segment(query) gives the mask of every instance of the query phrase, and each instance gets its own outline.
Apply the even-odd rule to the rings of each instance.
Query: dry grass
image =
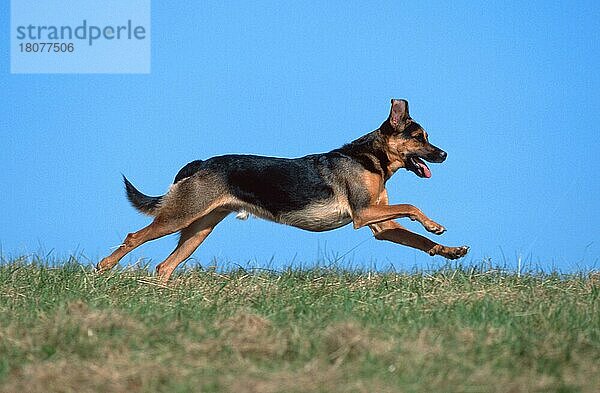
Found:
[[[0,392],[220,392],[421,392],[600,392],[600,328],[598,274],[563,276],[552,274],[533,274],[517,277],[506,272],[452,269],[425,274],[405,274],[319,270],[251,273],[241,270],[222,273],[192,270],[178,275],[174,282],[164,287],[143,270],[127,270],[98,276],[74,263],[58,268],[15,262],[0,265]]]

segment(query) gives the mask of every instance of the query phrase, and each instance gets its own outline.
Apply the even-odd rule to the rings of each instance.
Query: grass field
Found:
[[[179,273],[169,285],[163,287],[144,269],[125,269],[100,276],[73,260],[55,268],[36,263],[13,260],[0,264],[0,392],[442,392],[600,392],[600,276],[596,273],[569,275],[533,273],[520,276],[492,269],[449,268],[427,273],[375,273],[314,268],[276,272],[238,269],[226,272],[192,269]]]

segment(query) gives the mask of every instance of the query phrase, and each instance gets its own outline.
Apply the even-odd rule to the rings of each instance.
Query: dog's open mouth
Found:
[[[420,158],[416,156],[412,156],[408,158],[407,163],[406,169],[412,171],[418,176],[422,178],[431,178],[431,172],[429,168],[424,161]]]

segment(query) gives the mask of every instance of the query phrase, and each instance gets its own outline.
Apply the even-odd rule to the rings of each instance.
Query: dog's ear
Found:
[[[401,99],[391,99],[391,109],[389,117],[389,121],[393,128],[399,131],[404,125],[409,117],[408,101]]]

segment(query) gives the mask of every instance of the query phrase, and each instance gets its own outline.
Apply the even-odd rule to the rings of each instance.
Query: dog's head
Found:
[[[427,178],[431,177],[431,171],[423,160],[434,163],[441,163],[446,159],[447,153],[439,148],[429,143],[428,136],[425,130],[409,116],[408,101],[400,99],[392,99],[391,104],[392,104],[389,118],[380,126],[380,131],[386,139],[386,147],[390,156],[393,157],[398,168],[404,168],[413,172],[418,176],[423,178]]]

